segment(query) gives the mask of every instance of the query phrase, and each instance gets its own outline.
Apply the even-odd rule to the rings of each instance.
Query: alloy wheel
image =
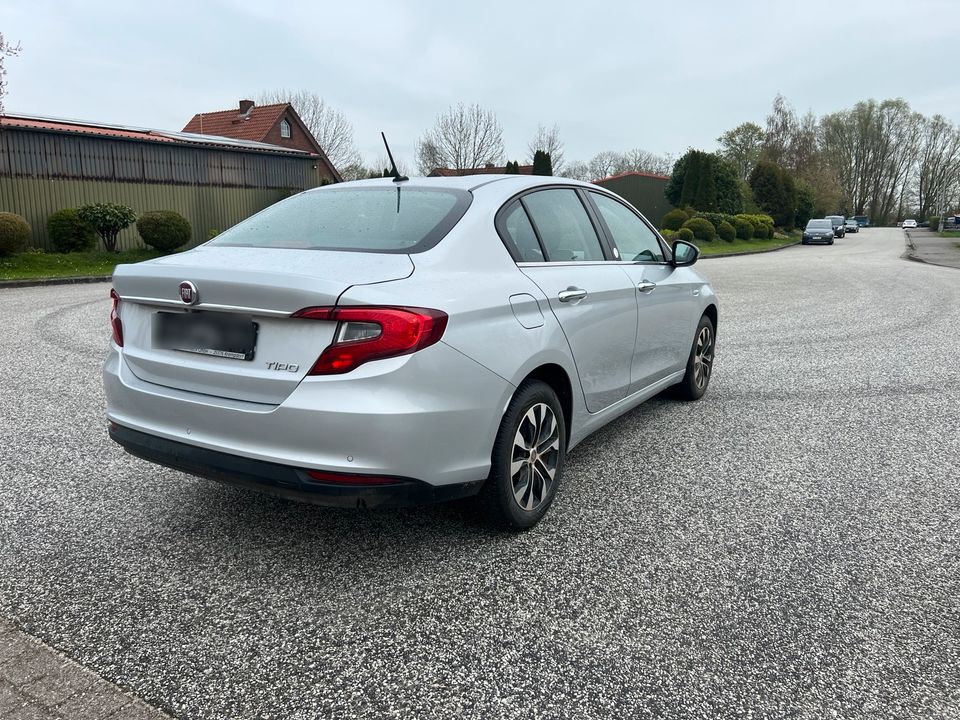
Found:
[[[516,432],[511,459],[510,474],[514,499],[520,508],[528,512],[535,511],[550,495],[557,471],[560,451],[560,428],[552,408],[544,403],[536,403],[525,413]]]
[[[714,349],[713,334],[710,327],[705,326],[700,329],[697,338],[694,356],[694,381],[698,389],[703,390],[706,386],[710,378],[714,356]]]

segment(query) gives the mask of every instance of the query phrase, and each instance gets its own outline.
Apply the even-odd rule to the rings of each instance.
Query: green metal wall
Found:
[[[250,188],[132,183],[112,181],[45,179],[22,177],[0,177],[0,212],[12,212],[24,216],[32,227],[32,246],[51,251],[46,229],[47,220],[54,211],[99,202],[110,202],[128,205],[139,215],[146,210],[174,210],[187,218],[193,229],[192,245],[207,241],[210,229],[223,230],[296,191],[273,188]],[[142,248],[142,242],[134,225],[120,233],[118,243],[121,249]]]
[[[665,178],[629,174],[596,181],[597,184],[621,196],[639,210],[654,226],[658,227],[663,215],[673,208],[663,193],[669,180]]]

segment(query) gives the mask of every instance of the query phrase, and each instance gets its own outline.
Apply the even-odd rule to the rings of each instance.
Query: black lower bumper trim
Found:
[[[355,508],[400,507],[447,501],[476,494],[482,485],[482,480],[459,484],[434,486],[420,480],[401,478],[395,484],[363,486],[318,482],[310,478],[302,468],[252,459],[164,439],[110,422],[110,437],[132,455],[174,469],[201,477],[248,488],[264,493],[292,500],[327,506]]]

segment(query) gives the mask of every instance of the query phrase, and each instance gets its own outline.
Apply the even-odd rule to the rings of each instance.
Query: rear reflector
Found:
[[[110,315],[110,320],[112,331],[113,340],[118,346],[123,347],[123,334],[122,325],[118,311],[120,302],[120,297],[114,289],[111,289],[110,294],[112,305]]]
[[[381,476],[345,474],[316,470],[307,470],[307,475],[312,479],[321,482],[333,484],[357,486],[368,486],[397,484],[403,482],[401,479]]]
[[[292,317],[339,322],[334,342],[324,350],[307,375],[323,375],[347,373],[368,361],[410,354],[440,341],[446,327],[448,316],[442,311],[422,308],[357,306],[359,307],[324,307],[306,308],[295,313]]]

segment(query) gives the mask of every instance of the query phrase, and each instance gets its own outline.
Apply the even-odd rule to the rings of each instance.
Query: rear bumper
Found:
[[[479,491],[482,481],[433,486],[421,481],[407,478],[395,478],[396,482],[390,484],[363,486],[319,482],[311,478],[304,469],[258,460],[193,446],[136,431],[110,422],[110,437],[131,454],[148,461],[201,477],[243,487],[287,499],[327,506],[351,508],[378,508],[430,504],[474,495]]]

